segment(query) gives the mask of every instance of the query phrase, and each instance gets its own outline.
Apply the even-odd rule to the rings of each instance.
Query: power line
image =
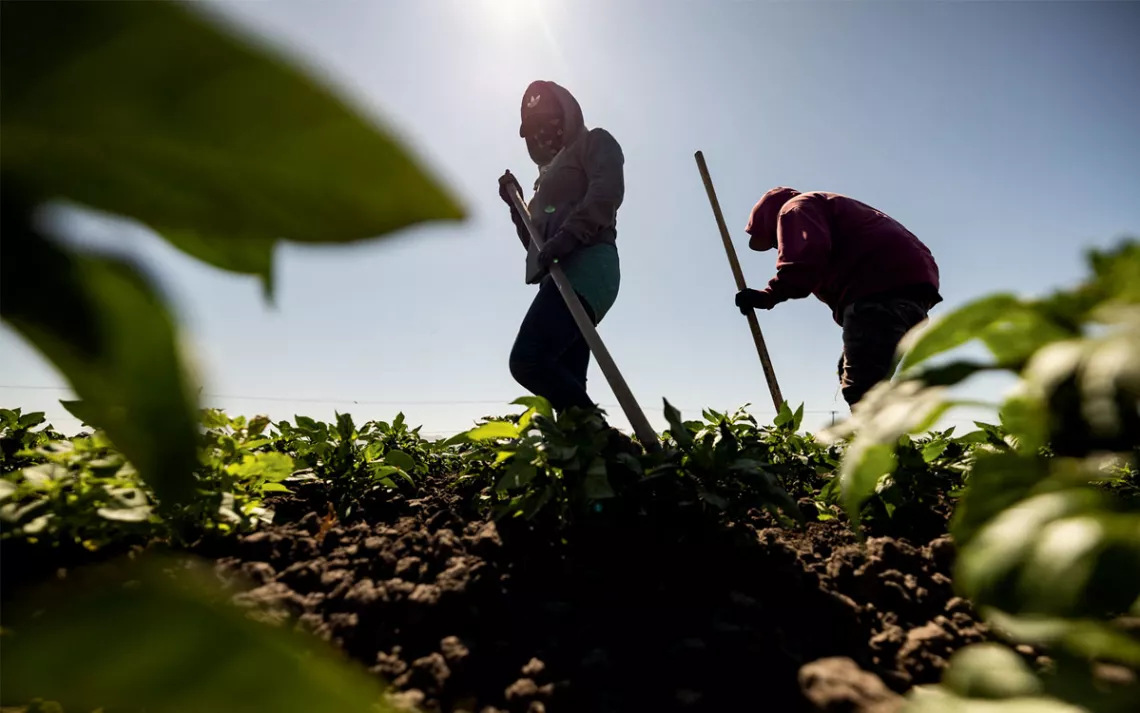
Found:
[[[72,390],[65,387],[41,386],[26,386],[4,385],[0,385],[0,388],[4,389],[23,390],[41,390],[64,391],[70,391]]]
[[[404,400],[398,401],[358,399],[325,399],[309,397],[284,397],[245,395],[201,394],[204,398],[224,400],[240,400],[288,403],[343,404],[393,406],[426,406],[487,405],[510,405],[511,399],[461,400]],[[473,422],[447,429],[436,426],[430,431],[422,430],[421,435],[428,437],[439,437],[450,436],[473,427],[477,423]],[[70,392],[70,388],[41,385],[0,385],[0,390],[14,390]],[[805,409],[803,414],[830,414],[830,424],[834,425],[839,417],[847,416],[834,408],[828,409]],[[952,425],[973,424],[974,419],[963,416],[944,417],[943,422]],[[748,411],[752,416],[766,416],[776,413],[771,409]],[[695,408],[677,406],[683,412],[700,412],[709,407]],[[620,404],[603,403],[598,406],[607,409],[617,409],[620,413]],[[614,415],[621,415],[610,411]]]
[[[204,398],[224,400],[238,400],[289,403],[344,404],[391,406],[418,406],[493,405],[508,406],[514,398],[473,400],[421,400],[405,399],[396,401],[363,399],[337,399],[306,397],[292,397],[222,394],[201,394]],[[0,385],[0,389],[42,391],[71,392],[69,388],[37,385],[22,386],[14,385]],[[837,414],[835,409],[805,409],[803,414]],[[621,408],[619,403],[600,403],[602,408]],[[749,412],[762,414],[773,413],[769,408]],[[699,410],[695,407],[677,406],[682,411]]]
[[[501,400],[403,400],[398,401],[355,399],[337,399],[305,397],[284,397],[226,394],[202,394],[204,398],[219,399],[298,403],[349,403],[365,405],[385,405],[396,406],[404,404],[421,405],[471,405],[505,403]],[[0,389],[25,390],[40,390],[66,392],[72,391],[66,387],[0,385]]]

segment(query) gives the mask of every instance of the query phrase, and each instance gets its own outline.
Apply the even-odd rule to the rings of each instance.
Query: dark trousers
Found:
[[[531,393],[546,398],[557,411],[561,412],[573,406],[592,409],[595,405],[586,393],[587,372],[590,356],[589,348],[553,280],[547,276],[540,285],[537,294],[523,320],[510,355],[509,366],[513,378]],[[596,325],[596,318],[588,303],[578,296],[592,323]]]
[[[839,360],[838,369],[843,397],[849,406],[854,406],[875,384],[892,376],[896,366],[895,352],[903,336],[927,317],[929,309],[927,304],[911,298],[897,297],[891,298],[862,300],[847,306],[842,313],[843,352]]]

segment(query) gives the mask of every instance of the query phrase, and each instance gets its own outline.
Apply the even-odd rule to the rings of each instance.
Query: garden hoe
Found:
[[[549,271],[587,344],[642,445],[648,451],[659,451],[661,446],[656,433],[648,421],[590,319],[556,259]],[[517,187],[512,187],[508,192],[512,203],[520,215],[535,248],[540,249],[545,242],[532,224],[528,210]],[[527,282],[532,283],[532,258],[537,252],[531,249],[528,254],[528,267]]]
[[[702,151],[696,151],[695,156],[721,235],[738,291],[746,289],[746,285],[731,238],[726,225],[714,190],[709,172]],[[754,310],[749,310],[746,315],[761,362],[776,411],[780,411],[784,402],[756,315]]]

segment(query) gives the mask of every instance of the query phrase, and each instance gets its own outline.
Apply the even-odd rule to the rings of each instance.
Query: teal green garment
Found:
[[[619,290],[620,280],[620,268],[618,252],[616,246],[610,243],[599,243],[579,249],[567,259],[559,262],[571,285],[591,307],[599,323],[615,302]]]

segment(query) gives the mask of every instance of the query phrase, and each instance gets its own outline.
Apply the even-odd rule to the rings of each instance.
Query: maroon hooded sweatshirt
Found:
[[[933,306],[942,301],[939,291],[939,271],[930,250],[913,234],[898,222],[875,208],[844,195],[818,191],[803,193],[784,186],[768,190],[753,209],[746,230],[751,250],[766,251],[778,246],[777,273],[764,290],[774,296],[778,302],[814,295],[831,308],[834,320],[841,325],[844,308],[855,301],[869,297],[908,296]]]

